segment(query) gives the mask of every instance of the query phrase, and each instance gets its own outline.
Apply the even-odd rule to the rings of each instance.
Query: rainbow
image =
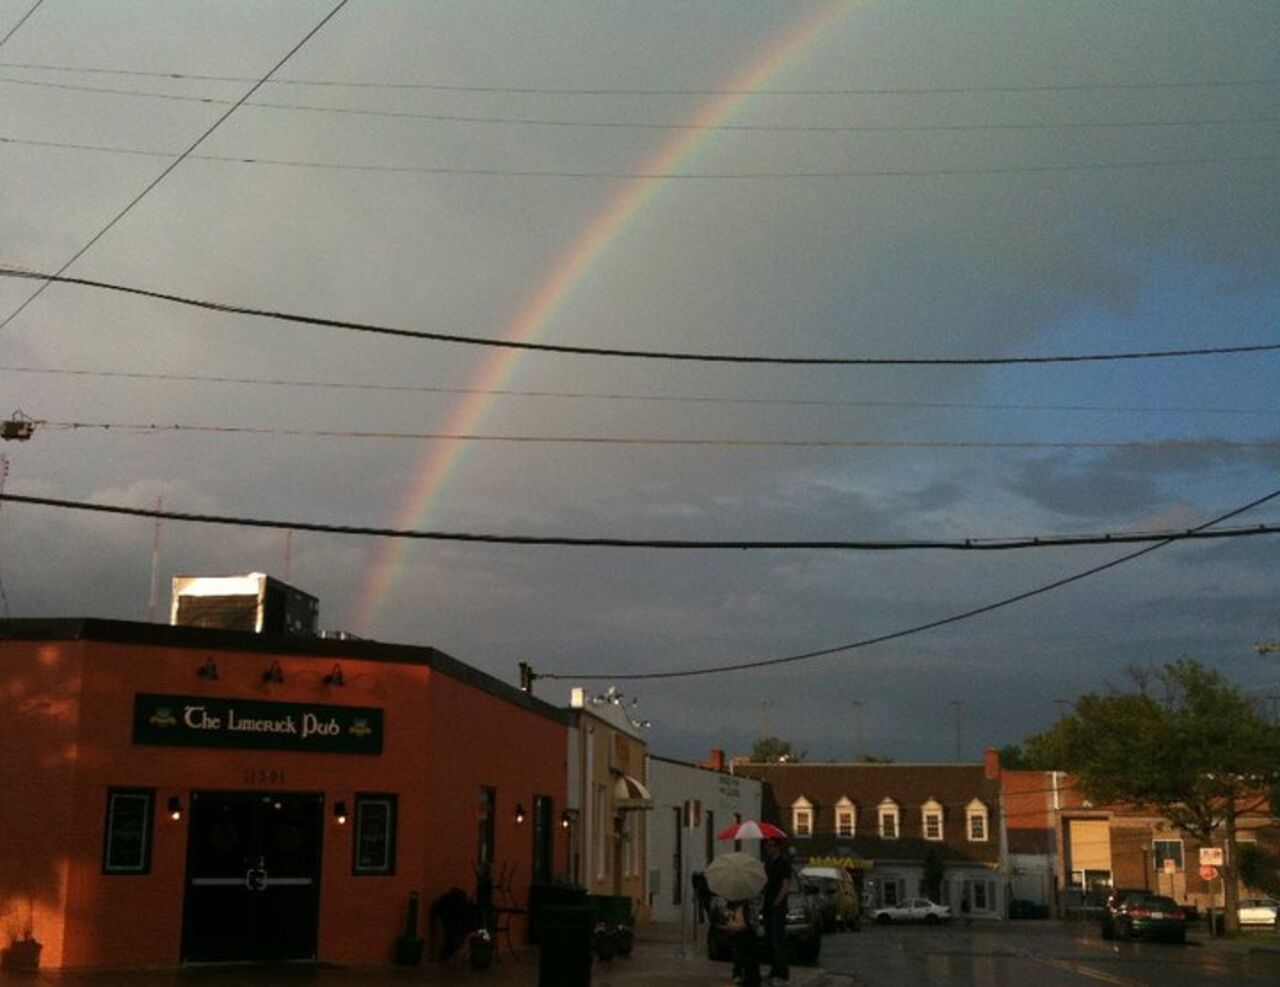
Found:
[[[853,0],[837,0],[834,4],[821,8],[767,48],[748,69],[702,106],[692,119],[639,171],[644,175],[629,182],[578,236],[500,338],[520,342],[531,340],[548,324],[564,300],[666,181],[662,176],[677,171],[748,97],[759,90],[847,13]],[[421,461],[410,490],[397,514],[396,528],[415,529],[424,523],[462,452],[464,442],[439,442]],[[381,607],[390,594],[410,542],[404,539],[388,539],[374,560],[355,614],[355,633],[368,634],[375,628]],[[467,385],[478,392],[501,389],[521,355],[516,350],[497,350]],[[493,394],[475,393],[462,399],[440,431],[459,434],[474,430],[494,401]]]

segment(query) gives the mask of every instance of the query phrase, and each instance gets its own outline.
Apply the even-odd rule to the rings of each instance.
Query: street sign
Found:
[[[1199,849],[1199,861],[1201,865],[1205,865],[1219,867],[1223,865],[1223,849],[1219,847],[1204,847]]]
[[[1213,880],[1217,878],[1219,873],[1217,867],[1210,865],[1202,865],[1199,869],[1200,877],[1207,881]]]

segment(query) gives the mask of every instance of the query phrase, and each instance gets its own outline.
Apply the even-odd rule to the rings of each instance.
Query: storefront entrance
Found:
[[[316,794],[206,791],[192,793],[183,930],[183,961],[253,961],[315,958],[316,953],[323,808],[323,796]]]

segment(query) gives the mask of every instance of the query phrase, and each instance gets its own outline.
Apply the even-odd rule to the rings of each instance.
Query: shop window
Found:
[[[1175,862],[1176,871],[1184,871],[1183,841],[1179,839],[1153,839],[1152,844],[1154,863],[1154,868],[1157,873],[1162,873],[1164,869],[1164,861],[1171,860]]]
[[[899,812],[897,804],[892,799],[886,799],[879,805],[879,834],[882,839],[895,840],[899,837]]]
[[[943,808],[937,801],[931,799],[922,806],[922,831],[924,839],[932,841],[941,841],[943,837]]]
[[[986,806],[978,800],[972,800],[966,808],[968,840],[972,842],[984,842],[988,840],[988,811]]]
[[[357,794],[355,798],[354,857],[353,872],[357,875],[389,875],[395,873],[396,821],[396,796],[387,794]]]
[[[856,828],[856,811],[854,806],[848,798],[844,797],[837,802],[835,810],[835,830],[838,837],[851,838],[855,836]]]
[[[113,789],[108,791],[103,860],[103,872],[107,874],[131,874],[140,875],[149,874],[155,797],[154,790],[134,789]]]

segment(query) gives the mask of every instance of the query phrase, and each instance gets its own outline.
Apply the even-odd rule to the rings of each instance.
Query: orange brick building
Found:
[[[390,964],[406,924],[411,892],[421,899],[420,933],[429,939],[431,904],[454,887],[476,894],[478,870],[487,865],[501,904],[526,904],[530,887],[567,870],[559,820],[566,801],[567,714],[434,649],[368,642],[85,619],[0,621],[0,799],[8,809],[0,865],[0,950],[10,962],[36,954],[45,968],[171,966],[185,961],[311,958],[342,963]]]

